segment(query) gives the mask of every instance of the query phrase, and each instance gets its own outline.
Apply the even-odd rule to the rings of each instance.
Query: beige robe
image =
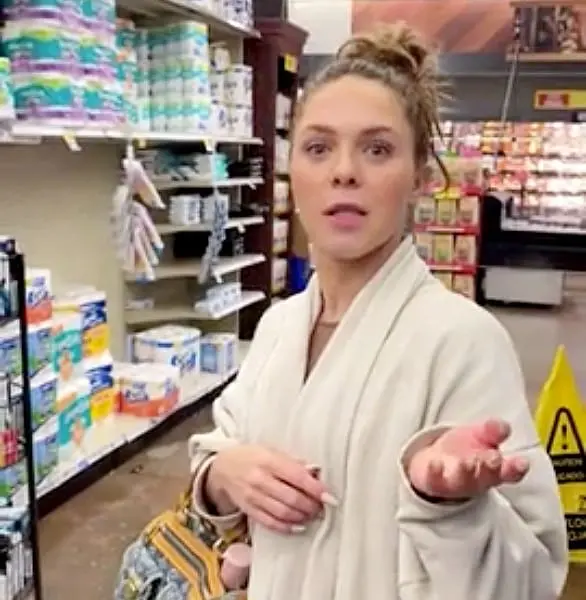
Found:
[[[304,534],[281,535],[253,525],[253,562],[249,590],[251,600],[552,600],[558,597],[567,572],[565,525],[551,463],[539,444],[526,401],[521,371],[509,337],[494,318],[470,301],[450,292],[434,279],[416,253],[410,240],[406,240],[361,292],[341,322],[306,381],[304,377],[309,337],[320,307],[319,283],[315,277],[305,292],[274,306],[264,315],[239,376],[214,405],[216,431],[191,437],[190,446],[193,468],[202,474],[215,452],[239,442],[265,444],[320,466],[323,480],[341,502],[340,507],[326,509],[325,518],[312,523]],[[511,422],[513,433],[504,451],[527,457],[532,467],[523,483],[493,490],[467,503],[448,505],[429,504],[411,491],[402,466],[409,455],[451,425],[479,421],[495,416]],[[242,515],[215,518],[218,524],[231,524]],[[198,496],[195,509],[206,515]]]

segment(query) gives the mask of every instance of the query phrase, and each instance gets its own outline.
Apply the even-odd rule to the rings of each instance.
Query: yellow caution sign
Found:
[[[552,461],[556,474],[565,514],[568,534],[570,561],[586,564],[586,454],[585,450],[586,438],[586,407],[581,399],[567,355],[563,347],[558,347],[550,375],[541,392],[535,416],[536,425],[540,438]]]

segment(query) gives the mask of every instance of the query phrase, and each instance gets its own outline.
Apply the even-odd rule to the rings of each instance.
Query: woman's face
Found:
[[[403,233],[408,209],[413,197],[416,180],[416,167],[414,159],[414,135],[400,100],[393,91],[377,82],[354,76],[346,76],[315,90],[307,99],[293,135],[290,171],[293,197],[301,220],[316,253],[333,260],[350,261],[362,259],[384,247],[397,245]]]

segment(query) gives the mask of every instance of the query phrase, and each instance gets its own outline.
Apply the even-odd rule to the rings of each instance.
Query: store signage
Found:
[[[586,90],[536,90],[534,97],[534,108],[537,110],[562,110],[575,111],[586,110]]]
[[[513,11],[508,0],[431,0],[352,0],[352,32],[371,30],[382,23],[391,23],[403,21],[414,27],[429,40],[436,43],[442,52],[458,54],[473,53],[491,53],[504,54],[512,39],[513,31]],[[315,0],[313,2],[325,4],[324,0]]]
[[[586,4],[585,0],[511,0],[511,5],[514,9],[515,19],[520,24],[520,32],[521,60],[531,62],[573,62],[586,60],[586,41],[583,34]]]

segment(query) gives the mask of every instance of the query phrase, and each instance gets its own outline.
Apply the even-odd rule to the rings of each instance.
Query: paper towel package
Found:
[[[58,435],[60,457],[66,459],[79,452],[83,452],[83,443],[87,430],[92,426],[91,417],[90,402],[91,386],[87,378],[79,378],[59,388],[57,395]]]
[[[41,482],[57,467],[59,460],[58,423],[55,418],[48,422],[39,430],[35,434],[33,444],[33,457],[35,473],[35,478],[37,485]]]
[[[19,327],[17,321],[13,321],[0,327],[0,372],[4,373],[12,377],[20,377],[22,374],[22,366],[21,351]]]
[[[52,354],[52,321],[45,321],[45,322],[32,325],[29,325],[27,338],[28,340],[28,350],[29,374],[33,376],[51,364]]]
[[[57,404],[57,378],[51,369],[46,369],[32,378],[30,384],[30,402],[31,408],[33,429],[35,430],[42,426],[56,414]]]
[[[25,278],[26,298],[26,311],[27,323],[30,325],[42,323],[51,319],[53,310],[52,303],[51,272],[47,269],[38,269],[30,268],[26,270]]]
[[[224,333],[217,334],[209,334],[203,337],[201,341],[201,368],[202,372],[224,375],[232,373],[237,368],[237,338],[234,334]]]
[[[81,363],[82,361],[82,337],[81,332],[82,322],[80,313],[62,313],[56,312],[52,321],[52,345],[51,360],[54,371],[61,382],[65,382],[82,375]]]
[[[122,364],[115,367],[114,376],[119,392],[119,409],[121,413],[143,418],[157,418],[169,413],[178,404],[180,394],[179,387],[180,375],[179,368],[171,365],[149,364]]]
[[[225,74],[224,84],[225,86],[224,94],[227,102],[233,105],[252,106],[252,91],[253,75],[252,66],[240,64],[236,64],[231,66]]]
[[[55,314],[72,313],[77,314],[81,317],[82,350],[84,358],[98,357],[109,351],[110,337],[109,325],[107,319],[107,309],[105,292],[85,290],[74,291],[56,298],[54,304]]]
[[[98,425],[107,421],[117,410],[117,393],[114,382],[113,373],[113,362],[109,353],[102,356],[86,359],[83,363],[84,374],[87,378],[90,384],[90,408],[92,425]]]

